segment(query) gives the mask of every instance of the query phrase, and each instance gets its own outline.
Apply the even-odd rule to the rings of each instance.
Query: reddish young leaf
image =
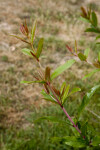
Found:
[[[81,7],[83,17],[87,18],[87,13],[84,7]]]
[[[98,61],[94,62],[93,64],[96,68],[100,68],[100,62]]]
[[[72,48],[67,45],[66,46],[67,48],[72,54],[73,52]]]
[[[50,93],[48,88],[46,83],[45,85],[44,83],[44,87],[47,94],[49,94]]]
[[[21,24],[20,27],[20,31],[26,36],[28,36],[29,32],[26,21],[25,20],[25,24]]]
[[[28,36],[29,32],[26,21],[25,19],[25,30]]]
[[[50,68],[48,67],[46,67],[45,72],[45,80],[50,81]]]
[[[20,25],[20,30],[22,33],[22,34],[26,35],[26,33],[25,28],[23,24]]]
[[[53,86],[51,86],[53,90],[57,96],[60,96],[60,91],[58,90]]]
[[[40,80],[39,77],[33,74],[33,76],[36,80]]]
[[[41,80],[45,80],[43,71],[41,69],[37,69],[38,75]]]
[[[36,54],[32,54],[34,53],[30,51],[30,52],[34,58],[38,61],[40,60],[34,55]]]

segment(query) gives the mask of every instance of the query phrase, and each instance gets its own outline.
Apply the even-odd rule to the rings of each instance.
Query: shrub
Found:
[[[67,85],[64,81],[61,86],[62,87],[56,88],[54,84],[53,85],[53,80],[66,70],[72,66],[76,61],[78,59],[74,59],[75,57],[79,59],[81,61],[93,66],[94,70],[88,74],[83,77],[82,80],[84,80],[87,78],[91,77],[95,73],[100,71],[100,53],[99,51],[98,57],[94,62],[90,62],[88,61],[88,57],[90,50],[89,48],[85,49],[83,53],[78,50],[77,46],[77,42],[75,40],[75,50],[74,50],[68,45],[66,45],[66,47],[71,54],[72,54],[73,58],[67,61],[62,65],[58,67],[53,71],[51,71],[50,66],[45,67],[44,69],[40,61],[40,57],[42,52],[43,46],[44,38],[40,38],[38,44],[37,49],[34,45],[35,34],[37,21],[35,21],[31,31],[30,33],[26,22],[25,20],[25,23],[20,26],[20,29],[25,38],[20,37],[13,35],[15,37],[26,43],[31,47],[30,49],[26,48],[22,49],[22,53],[31,57],[37,62],[36,70],[37,70],[37,74],[34,74],[34,80],[32,81],[21,81],[21,83],[29,84],[38,83],[42,85],[43,85],[43,89],[41,92],[45,100],[49,101],[58,105],[59,109],[62,109],[67,118],[66,120],[60,120],[59,118],[52,116],[45,116],[38,119],[37,121],[43,120],[47,120],[53,122],[62,123],[67,125],[68,124],[70,125],[70,129],[73,131],[73,135],[67,135],[63,137],[54,137],[52,138],[52,142],[61,142],[66,144],[67,145],[77,148],[99,148],[100,144],[100,136],[96,135],[96,131],[93,129],[92,125],[90,125],[88,120],[82,120],[80,116],[82,115],[82,112],[84,112],[86,107],[89,103],[90,102],[93,95],[100,89],[100,85],[99,83],[93,87],[84,95],[80,105],[78,106],[77,113],[77,117],[75,112],[74,120],[71,118],[64,106],[69,97],[75,93],[80,91],[82,90],[78,87],[73,87],[73,89],[71,89],[69,84]],[[100,29],[98,26],[98,20],[95,12],[90,9],[87,9],[87,10],[83,7],[81,7],[82,12],[81,17],[80,19],[90,24],[90,27],[85,30],[85,32],[93,32],[97,34],[100,34]],[[96,40],[100,39],[100,35],[98,35],[97,37],[96,35]],[[98,41],[97,44],[100,44]],[[38,65],[39,69],[37,69]]]

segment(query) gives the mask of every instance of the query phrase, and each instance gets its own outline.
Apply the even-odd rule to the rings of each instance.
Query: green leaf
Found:
[[[89,54],[90,50],[88,47],[84,52],[84,54],[86,57],[87,58]]]
[[[97,27],[98,21],[97,22],[97,17],[95,12],[92,12],[92,22],[95,27]]]
[[[34,23],[31,33],[31,43],[33,44],[35,33],[37,21],[35,19]]]
[[[58,137],[53,137],[52,140],[54,142],[58,142],[62,141],[63,142],[67,145],[77,148],[81,148],[86,147],[86,142],[83,138],[72,136],[67,136],[65,137],[60,137],[62,138]]]
[[[29,84],[34,83],[45,83],[45,81],[22,81],[19,83],[25,83]]]
[[[21,50],[23,54],[24,53],[26,55],[33,57],[31,53],[30,52],[34,53],[32,52],[34,51],[26,48],[25,48]]]
[[[73,63],[74,65],[75,61],[76,60],[72,59],[70,60],[69,60],[64,64],[60,66],[53,72],[51,76],[51,80],[52,80],[58,76],[67,69],[71,67]]]
[[[58,118],[55,116],[44,116],[42,117],[41,117],[34,121],[36,122],[34,123],[39,122],[45,120],[49,121],[53,123],[65,124],[69,124],[70,125],[69,121],[64,121],[59,118]]]
[[[91,22],[87,19],[83,17],[80,17],[79,20],[83,21],[84,22],[89,23]]]
[[[42,94],[44,99],[48,101],[50,101],[54,103],[59,104],[53,99],[53,95],[50,93],[52,96],[52,97],[49,95],[43,90],[42,89],[41,94]]]
[[[100,69],[94,69],[93,71],[83,77],[82,80],[86,80],[85,79],[90,77],[97,72],[100,71]]]
[[[96,40],[100,39],[100,35],[99,34],[96,38]]]
[[[78,118],[82,112],[88,104],[90,101],[92,97],[95,93],[96,91],[100,89],[100,85],[97,85],[95,86],[83,97],[81,105],[79,106],[78,113]]]
[[[44,38],[42,38],[39,40],[38,47],[36,54],[37,58],[39,58],[42,51]]]
[[[71,127],[70,125],[70,128],[72,131],[75,137],[76,136],[80,136],[80,134],[81,133],[77,132],[76,128],[73,128],[73,124]],[[73,121],[76,125],[77,123],[78,128],[80,129],[78,125],[79,125],[77,119],[76,118],[72,118]]]
[[[62,98],[62,104],[64,104],[66,100],[66,98],[68,95],[69,90],[70,86],[71,85],[68,85],[65,90]]]
[[[86,56],[84,54],[80,53],[79,52],[78,56],[81,61],[86,61]]]
[[[98,29],[92,28],[88,28],[84,31],[87,32],[91,32],[100,33],[100,31]]]
[[[72,91],[67,95],[70,96],[75,93],[79,91],[81,91],[81,89],[77,87],[73,88]]]
[[[81,124],[81,129],[80,129],[82,133],[82,136],[83,134],[86,138],[87,137],[87,133],[88,121],[86,120],[85,119],[83,124]]]
[[[75,52],[77,55],[77,43],[75,39]]]
[[[65,144],[73,147],[79,148],[86,147],[86,143],[84,139],[83,141],[83,139],[79,137],[80,138],[73,136],[68,137],[70,136],[66,137],[65,142]]]
[[[95,146],[99,146],[100,148],[100,136],[95,136],[97,137],[94,137],[92,142],[91,145]]]
[[[63,82],[61,86],[60,93],[62,94],[63,91],[66,86],[66,82]]]
[[[99,63],[100,61],[100,53],[99,51],[98,58]]]

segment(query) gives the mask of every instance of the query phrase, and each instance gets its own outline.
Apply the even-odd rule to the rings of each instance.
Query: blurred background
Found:
[[[86,7],[90,5],[93,10],[95,10],[99,20],[100,16],[100,0],[0,0],[0,150],[64,150],[68,150],[73,149],[61,143],[52,143],[50,139],[54,136],[65,136],[73,133],[72,132],[67,125],[57,124],[53,124],[49,122],[45,121],[37,123],[33,121],[39,117],[50,115],[58,116],[62,119],[65,119],[63,112],[56,106],[43,100],[41,94],[42,87],[37,84],[27,85],[20,84],[20,80],[33,80],[33,74],[35,71],[35,63],[32,58],[27,57],[20,52],[22,48],[28,47],[28,45],[22,42],[15,38],[10,36],[10,34],[21,36],[21,33],[19,29],[21,23],[22,23],[26,20],[28,25],[30,29],[35,19],[37,19],[37,26],[35,44],[37,46],[40,37],[44,37],[44,43],[43,52],[40,61],[44,67],[48,65],[53,70],[58,66],[66,61],[71,58],[66,48],[66,44],[68,44],[74,48],[74,43],[76,39],[78,46],[78,50],[82,51],[86,48],[90,47],[91,51],[89,59],[91,60],[96,58],[97,54],[100,50],[100,46],[95,44],[95,33],[85,33],[84,31],[87,26],[88,25],[79,20],[81,12],[80,7],[82,6]],[[54,81],[54,83],[58,88],[64,80],[73,87],[74,85],[80,87],[82,91],[70,97],[66,105],[66,108],[71,116],[72,116],[77,112],[77,108],[81,101],[86,91],[94,85],[100,81],[99,75],[97,74],[90,78],[85,81],[81,80],[84,75],[89,72],[94,68],[84,63],[79,62],[74,65]],[[99,128],[100,126],[99,122],[99,118],[92,114],[91,111],[99,115],[100,105],[100,92],[98,92],[93,98],[87,109],[83,114],[83,119],[89,119],[89,123],[93,125],[97,132],[100,132]]]

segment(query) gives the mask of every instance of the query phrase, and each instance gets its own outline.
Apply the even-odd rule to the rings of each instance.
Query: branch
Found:
[[[75,126],[75,124],[65,109],[60,102],[52,88],[51,87],[49,82],[48,85],[48,86],[51,91],[53,94],[57,102],[60,106],[65,114],[69,120],[73,125],[73,128],[74,126],[76,130],[81,134],[81,132],[79,128],[78,128],[76,124]]]

